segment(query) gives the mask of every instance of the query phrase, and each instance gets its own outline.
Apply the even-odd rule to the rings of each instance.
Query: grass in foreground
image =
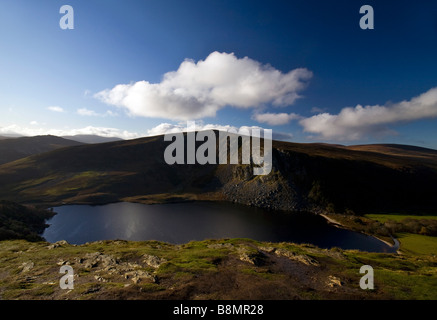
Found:
[[[100,241],[77,246],[64,243],[29,242],[22,240],[0,241],[0,299],[218,299],[411,299],[437,299],[437,258],[433,256],[400,255],[351,251],[336,249],[326,250],[310,245],[299,245],[288,243],[268,243],[245,239],[227,239],[190,242],[182,245],[175,245],[154,241],[133,242],[123,241]],[[360,267],[367,264],[375,269],[375,290],[367,291],[359,288],[359,281],[362,276],[359,272]],[[74,290],[63,290],[59,288],[60,265],[70,264],[75,272]]]

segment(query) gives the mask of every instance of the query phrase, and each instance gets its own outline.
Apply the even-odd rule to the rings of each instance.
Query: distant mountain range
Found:
[[[354,213],[375,212],[418,212],[434,211],[437,206],[437,150],[401,145],[379,145],[347,146],[322,144],[304,144],[273,141],[273,170],[268,176],[253,176],[251,165],[167,165],[164,160],[164,151],[169,142],[165,142],[162,135],[140,139],[94,144],[79,144],[29,156],[0,166],[0,198],[18,202],[46,205],[58,205],[62,203],[77,203],[100,204],[118,201],[132,201],[150,203],[186,200],[223,200],[272,209]]]

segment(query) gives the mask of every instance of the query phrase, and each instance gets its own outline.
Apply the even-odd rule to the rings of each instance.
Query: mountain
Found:
[[[371,144],[369,145],[360,145],[350,146],[344,147],[350,150],[353,150],[367,152],[380,153],[390,155],[406,157],[427,159],[431,159],[437,157],[437,150],[426,148],[408,145],[390,144]]]
[[[62,136],[62,138],[71,140],[83,143],[90,144],[103,143],[123,140],[123,139],[116,137],[103,137],[95,135],[76,135],[72,136]]]
[[[74,141],[69,140],[54,136],[49,135],[45,136],[25,137],[11,138],[7,137],[4,139],[0,139],[0,164],[3,164],[9,162],[32,155],[37,154],[43,153],[49,151],[60,148],[65,147],[80,145],[81,143]]]
[[[100,144],[72,146],[32,156],[0,166],[0,198],[18,202],[46,205],[58,205],[62,203],[80,203],[99,204],[117,201],[132,201],[148,203],[187,200],[226,200],[254,206],[285,210],[302,210],[316,212],[344,212],[348,213],[403,212],[433,211],[437,205],[437,159],[435,150],[398,145],[343,146],[324,144],[305,144],[273,141],[273,168],[271,174],[264,176],[253,176],[251,165],[167,165],[164,160],[164,150],[170,142],[165,142],[162,135],[144,138]]]
[[[2,134],[2,136],[0,136],[1,141],[3,139],[7,139],[14,138],[23,137],[22,135],[16,134]]]

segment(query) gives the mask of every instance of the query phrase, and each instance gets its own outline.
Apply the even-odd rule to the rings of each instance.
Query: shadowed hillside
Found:
[[[251,165],[169,165],[164,162],[164,149],[171,143],[163,141],[163,135],[133,140],[110,142],[105,144],[83,145],[65,148],[33,156],[0,166],[0,198],[26,203],[49,205],[64,203],[106,203],[114,201],[134,201],[147,203],[186,200],[226,200],[261,207],[288,210],[306,210],[316,212],[334,212],[359,213],[393,211],[406,212],[433,211],[437,204],[437,169],[436,150],[394,145],[356,146],[351,147],[323,144],[303,144],[273,141],[273,170],[268,176],[253,176]]]
[[[64,147],[79,145],[83,143],[54,136],[46,135],[48,136],[22,137],[17,138],[1,137],[0,140],[0,165],[9,162],[32,155],[42,153]]]
[[[76,135],[72,136],[63,136],[62,138],[71,140],[83,143],[89,144],[102,143],[115,141],[119,141],[123,140],[123,139],[115,137],[103,137],[96,135]]]
[[[25,239],[31,241],[41,241],[42,237],[40,235],[47,226],[45,223],[46,219],[53,217],[54,213],[49,211],[21,205],[8,201],[0,201],[0,240],[11,239]]]

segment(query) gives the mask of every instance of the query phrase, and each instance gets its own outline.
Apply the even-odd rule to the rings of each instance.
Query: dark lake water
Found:
[[[323,217],[311,214],[286,213],[279,211],[271,211],[228,203],[206,202],[194,202],[171,204],[148,205],[133,203],[122,202],[100,206],[80,205],[69,205],[53,208],[58,214],[47,222],[50,226],[43,232],[43,237],[50,242],[65,240],[73,244],[79,244],[101,240],[120,239],[137,241],[144,240],[157,240],[177,244],[185,243],[191,240],[198,240],[228,238],[249,238],[262,241],[308,243],[324,248],[339,247],[345,249],[356,249],[375,252],[394,252],[395,250],[378,239],[351,231],[337,228],[327,223]]]

